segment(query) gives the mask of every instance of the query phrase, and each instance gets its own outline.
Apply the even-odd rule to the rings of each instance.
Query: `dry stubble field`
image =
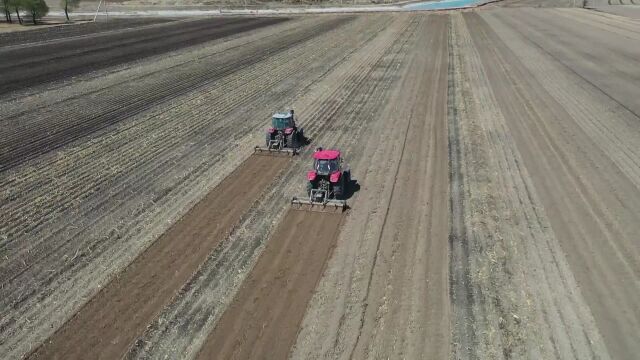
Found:
[[[0,351],[9,358],[207,358],[591,358],[632,359],[640,350],[635,336],[640,330],[640,136],[640,23],[632,18],[581,9],[493,9],[444,13],[146,22],[65,39],[58,34],[1,47],[7,61],[0,68],[15,80],[2,83],[0,157]],[[342,148],[357,184],[347,213],[330,215],[289,210],[289,197],[302,193],[309,156],[314,146]],[[250,155],[273,111],[293,107],[312,142],[299,157],[288,159]],[[41,81],[15,72],[29,53],[42,76]],[[166,44],[150,28],[171,34]],[[57,43],[65,51],[50,59]]]

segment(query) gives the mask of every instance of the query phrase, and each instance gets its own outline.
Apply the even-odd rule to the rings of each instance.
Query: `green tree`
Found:
[[[8,0],[8,2],[10,10],[16,11],[15,12],[17,17],[20,24],[23,24],[23,20],[20,16],[20,10],[24,8],[23,4],[25,0]]]
[[[0,8],[4,13],[6,20],[8,23],[12,23],[11,13],[10,0],[2,0],[0,3]]]
[[[61,0],[61,6],[64,8],[65,14],[67,21],[70,21],[69,14],[68,14],[70,10],[76,9],[78,7],[81,0]]]
[[[47,5],[44,0],[21,0],[24,7],[32,17],[33,24],[37,26],[37,20],[43,18],[48,13],[49,9]]]

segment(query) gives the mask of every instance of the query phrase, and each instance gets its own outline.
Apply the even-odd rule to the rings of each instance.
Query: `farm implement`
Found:
[[[272,122],[271,127],[267,129],[265,139],[265,147],[256,146],[254,152],[259,154],[282,155],[292,156],[297,154],[299,148],[305,143],[305,139],[303,129],[297,127],[294,117],[294,110],[284,113],[277,113],[272,116]]]
[[[347,204],[345,198],[350,182],[350,170],[343,168],[341,154],[339,150],[326,150],[319,148],[313,153],[313,169],[307,172],[307,197],[303,198],[295,197],[291,200],[291,204],[294,209],[328,212],[343,211],[347,209]]]

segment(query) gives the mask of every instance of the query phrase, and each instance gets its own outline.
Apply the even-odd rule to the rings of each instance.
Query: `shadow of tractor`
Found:
[[[360,190],[360,185],[356,179],[350,179],[348,186],[344,195],[344,199],[347,200],[353,197],[354,194]]]

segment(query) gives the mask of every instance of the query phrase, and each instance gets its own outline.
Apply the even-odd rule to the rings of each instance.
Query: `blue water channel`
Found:
[[[481,3],[484,0],[443,0],[441,1],[432,1],[428,2],[414,3],[403,6],[404,9],[413,10],[441,10],[453,8],[457,8],[471,6]]]

